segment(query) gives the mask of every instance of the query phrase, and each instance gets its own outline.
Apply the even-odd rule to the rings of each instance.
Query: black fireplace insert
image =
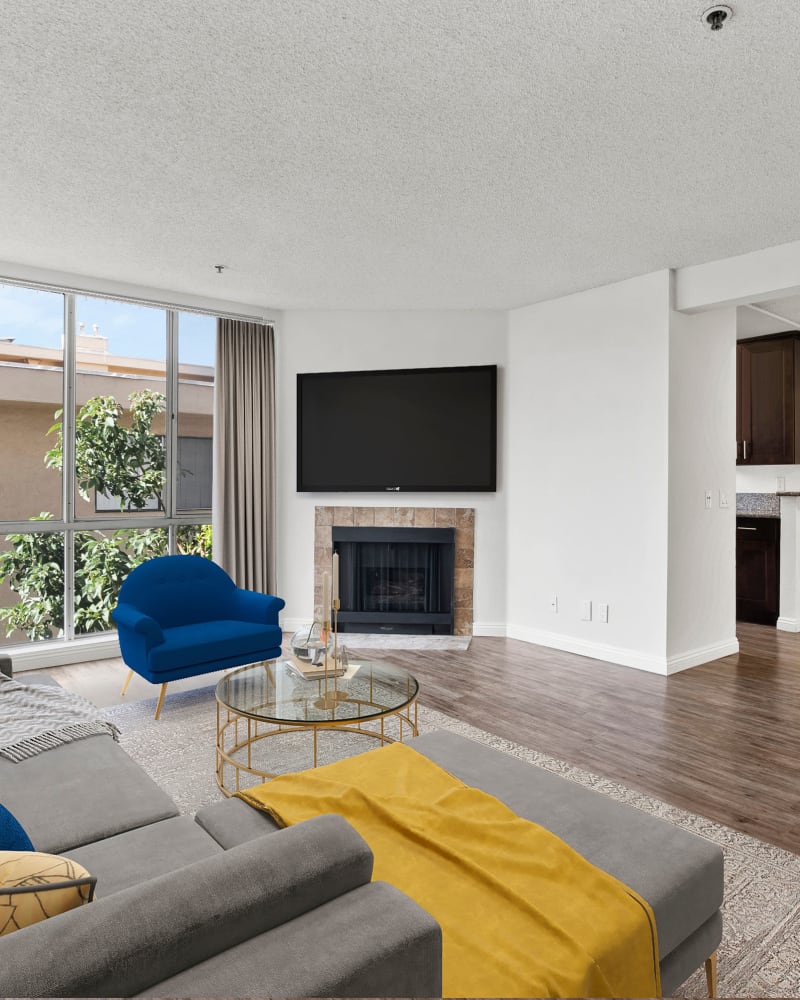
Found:
[[[426,634],[453,634],[455,528],[336,527],[332,529],[333,551],[339,554],[339,585],[341,606],[338,617],[339,632]]]

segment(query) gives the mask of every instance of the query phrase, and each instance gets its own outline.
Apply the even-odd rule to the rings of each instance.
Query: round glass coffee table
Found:
[[[343,675],[306,679],[290,659],[253,663],[228,673],[217,684],[216,780],[222,791],[229,796],[240,790],[245,774],[265,781],[278,774],[255,765],[254,751],[263,741],[291,733],[311,732],[308,766],[316,767],[318,756],[317,737],[320,730],[345,731],[370,737],[384,744],[403,740],[405,727],[412,735],[418,735],[417,698],[419,687],[417,680],[404,669],[389,662],[365,660],[349,664]],[[386,722],[397,719],[398,737],[389,736]]]

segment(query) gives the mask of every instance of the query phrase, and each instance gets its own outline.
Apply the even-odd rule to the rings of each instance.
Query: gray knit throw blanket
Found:
[[[18,762],[60,745],[98,734],[109,734],[118,742],[119,732],[116,726],[101,719],[97,708],[84,698],[60,688],[47,685],[26,685],[0,674],[0,757],[13,762]]]

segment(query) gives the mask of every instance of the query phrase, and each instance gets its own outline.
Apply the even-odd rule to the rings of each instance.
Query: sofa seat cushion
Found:
[[[0,786],[3,802],[25,828],[36,850],[48,853],[65,853],[75,847],[177,815],[178,810],[172,801],[109,735],[97,735],[48,750],[16,764],[0,758]]]
[[[222,852],[222,848],[188,816],[180,816],[123,833],[70,851],[70,858],[88,869],[97,879],[97,896],[102,899],[122,890]]]
[[[217,620],[163,629],[165,642],[149,652],[149,667],[154,672],[167,672],[199,663],[211,662],[280,647],[282,634],[280,628],[275,626],[236,620]]]
[[[497,797],[519,815],[549,829],[591,862],[642,895],[653,909],[656,920],[661,959],[714,915],[723,901],[723,856],[719,847],[658,818],[547,771],[450,732],[438,731],[414,738],[409,745],[458,778]]]

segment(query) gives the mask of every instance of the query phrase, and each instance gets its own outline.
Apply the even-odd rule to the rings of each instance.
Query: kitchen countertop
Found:
[[[740,516],[760,518],[780,518],[780,502],[779,495],[775,493],[736,493],[736,515]],[[800,495],[800,494],[780,494],[783,495]]]

